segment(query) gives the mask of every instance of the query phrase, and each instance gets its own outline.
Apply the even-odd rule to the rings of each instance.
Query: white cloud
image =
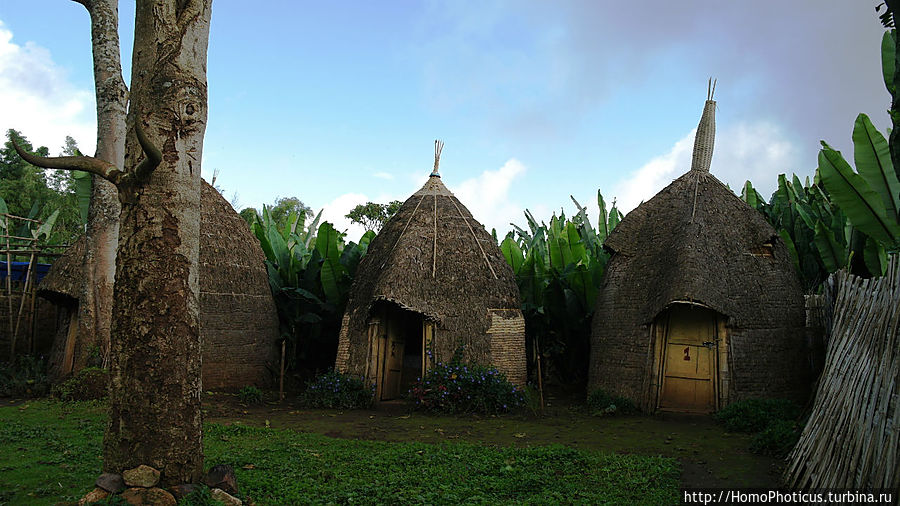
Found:
[[[735,193],[739,194],[746,180],[750,180],[762,196],[768,198],[777,186],[777,174],[797,172],[797,165],[801,155],[796,146],[786,140],[781,127],[771,123],[762,121],[750,123],[740,123],[716,133],[716,142],[710,170],[721,181],[729,185]],[[618,197],[619,209],[626,213],[652,197],[672,181],[690,168],[695,131],[691,131],[688,135],[677,141],[669,152],[652,159],[616,186],[614,194]]]
[[[395,179],[394,175],[386,172],[377,172],[373,174],[373,177],[381,179],[390,180],[391,180]]]
[[[328,221],[334,226],[336,230],[347,233],[346,241],[357,241],[365,232],[364,227],[354,223],[346,216],[356,205],[363,204],[371,200],[365,194],[357,193],[347,193],[339,196],[327,204],[323,205],[321,222]]]
[[[476,177],[464,181],[458,185],[451,187],[451,191],[466,205],[476,219],[484,225],[489,232],[493,228],[497,229],[498,236],[502,236],[511,228],[509,224],[513,222],[521,222],[523,207],[518,203],[512,201],[509,194],[509,190],[513,180],[525,172],[525,166],[515,158],[511,158],[498,170],[486,170]]]
[[[69,82],[65,71],[54,62],[49,51],[31,42],[22,46],[13,42],[13,33],[0,22],[0,106],[3,134],[9,127],[21,131],[34,146],[44,145],[50,148],[51,154],[57,154],[64,142],[66,134],[75,138],[83,152],[93,154],[96,134],[95,104],[92,90],[79,89]]]

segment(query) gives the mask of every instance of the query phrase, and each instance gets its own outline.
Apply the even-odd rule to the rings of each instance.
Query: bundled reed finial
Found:
[[[713,152],[715,137],[715,111],[716,103],[713,99],[716,85],[716,81],[710,78],[708,82],[708,93],[701,119],[696,132],[691,169],[705,172],[709,172]]]
[[[440,155],[444,145],[443,141],[439,140],[435,140],[435,155],[433,171],[430,175],[436,177],[440,177],[439,170]]]

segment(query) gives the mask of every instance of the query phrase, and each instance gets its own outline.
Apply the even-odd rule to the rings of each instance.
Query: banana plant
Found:
[[[539,339],[542,356],[548,357],[550,373],[567,382],[583,381],[586,376],[590,326],[597,293],[609,256],[603,248],[603,241],[623,216],[614,205],[609,211],[602,195],[598,191],[598,205],[600,212],[596,228],[591,222],[584,207],[572,198],[577,211],[572,218],[567,218],[563,210],[552,215],[548,222],[538,222],[530,211],[525,211],[526,228],[512,224],[513,229],[500,244],[501,251],[514,272],[521,296],[529,350]]]

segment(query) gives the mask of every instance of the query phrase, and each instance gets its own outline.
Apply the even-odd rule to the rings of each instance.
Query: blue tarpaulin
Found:
[[[11,277],[13,281],[24,282],[26,278],[29,264],[28,262],[10,262]],[[51,264],[44,264],[36,263],[33,271],[37,277],[37,283],[40,283],[51,267]],[[3,261],[0,261],[0,281],[5,281],[7,274],[7,262]]]

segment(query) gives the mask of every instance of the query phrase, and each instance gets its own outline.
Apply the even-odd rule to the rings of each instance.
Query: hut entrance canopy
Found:
[[[658,315],[654,321],[658,354],[656,372],[658,389],[657,408],[662,410],[706,413],[716,410],[719,386],[719,345],[724,337],[719,328],[724,319],[719,313],[696,304],[676,303]]]

